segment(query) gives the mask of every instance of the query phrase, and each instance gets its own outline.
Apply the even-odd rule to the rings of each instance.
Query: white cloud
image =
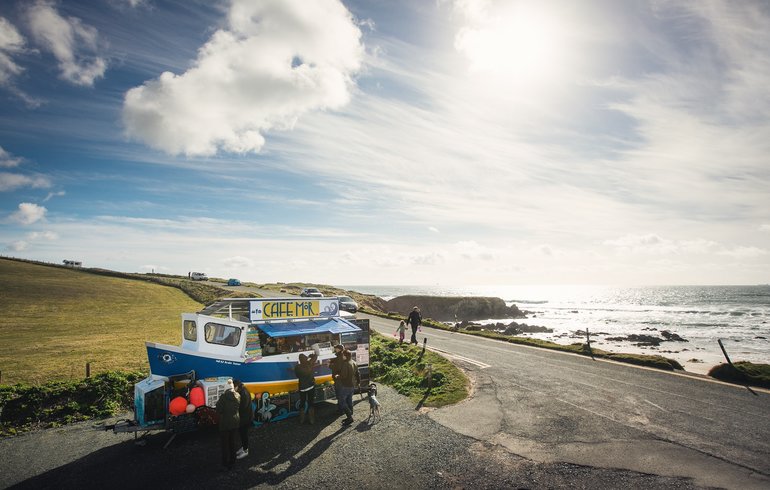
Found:
[[[83,24],[80,19],[73,17],[62,17],[51,2],[39,0],[27,11],[30,28],[34,39],[46,49],[52,53],[57,60],[61,78],[74,84],[85,86],[92,86],[95,80],[103,77],[107,64],[106,60],[98,54],[99,49],[98,31],[93,27]]]
[[[434,233],[440,233],[439,229],[433,226],[429,226],[428,229],[430,231]]]
[[[45,240],[52,241],[56,240],[60,237],[57,233],[50,231],[44,231],[42,232],[33,232],[28,234],[27,237],[30,240]]]
[[[4,172],[0,172],[0,192],[11,191],[21,187],[44,188],[51,187],[51,183],[49,178],[40,175],[30,176],[19,174]]]
[[[761,226],[760,224],[759,230],[765,232],[770,232],[770,224],[762,224]]]
[[[0,86],[26,103],[29,107],[36,107],[40,105],[40,100],[30,96],[16,86],[15,81],[16,77],[24,72],[24,68],[20,66],[14,58],[22,54],[26,51],[25,40],[16,28],[9,21],[0,16]]]
[[[9,153],[0,146],[0,167],[10,168],[17,167],[21,163],[22,159],[18,157],[15,157]]]
[[[661,237],[655,234],[649,234],[641,235],[629,234],[617,239],[604,241],[603,244],[613,247],[616,247],[619,253],[664,255],[667,254],[703,254],[713,252],[721,245],[713,241],[703,239],[683,240],[673,240]]]
[[[59,191],[55,192],[51,192],[43,199],[43,203],[48,201],[54,197],[60,197],[66,195],[66,191]]]
[[[19,204],[17,211],[10,215],[10,219],[23,225],[29,225],[44,219],[47,210],[45,207],[32,203],[28,203],[24,202]]]
[[[768,254],[767,250],[752,246],[740,246],[733,249],[725,250],[718,252],[718,254],[732,257],[737,258],[751,258],[763,256]]]
[[[265,143],[263,133],[269,130],[291,128],[299,117],[307,111],[339,108],[349,101],[353,75],[360,69],[363,50],[360,40],[361,34],[350,13],[338,0],[307,2],[303,0],[273,0],[269,1],[233,0],[229,11],[227,28],[218,30],[200,50],[193,67],[181,75],[165,72],[158,78],[128,91],[125,96],[123,118],[128,135],[169,154],[212,155],[219,149],[236,153],[258,152]]]
[[[21,53],[24,47],[24,39],[15,27],[8,21],[4,18],[0,16],[0,85],[8,85],[14,77],[20,74],[24,70],[13,60],[12,56]]]
[[[494,260],[497,254],[490,248],[481,245],[471,239],[470,241],[465,241],[457,242],[454,246],[454,248],[461,257],[468,260],[478,260],[489,261]]]
[[[28,242],[22,241],[24,240],[20,240],[18,241],[12,242],[7,248],[12,251],[16,252],[20,252],[26,250],[29,246]]]
[[[254,261],[246,257],[240,256],[234,256],[232,257],[228,257],[222,260],[224,267],[229,270],[238,270],[250,268],[254,267]]]

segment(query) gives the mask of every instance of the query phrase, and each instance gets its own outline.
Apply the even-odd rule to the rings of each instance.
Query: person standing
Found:
[[[360,376],[357,365],[352,359],[352,355],[350,351],[346,349],[343,352],[343,361],[340,366],[340,370],[335,379],[335,384],[339,384],[339,395],[346,418],[342,421],[345,425],[353,423],[353,396],[355,389],[360,383]]]
[[[249,455],[249,429],[253,426],[254,416],[251,393],[239,379],[234,379],[233,381],[236,392],[240,396],[239,405],[239,431],[241,446],[236,453],[236,459],[241,459]]]
[[[236,459],[236,450],[237,444],[236,440],[240,422],[239,415],[240,395],[234,391],[234,385],[232,379],[227,379],[225,390],[216,403],[216,411],[219,416],[219,421],[220,441],[222,457],[222,464],[227,470],[231,469]]]
[[[418,327],[421,325],[422,318],[418,307],[416,305],[405,321],[411,326],[412,334],[410,341],[410,344],[414,344],[417,345],[418,343],[416,335]]]
[[[344,361],[343,356],[344,347],[340,344],[336,344],[334,348],[335,358],[330,360],[329,365],[334,383],[335,396],[337,400],[337,411],[338,415],[343,413],[343,404],[339,389],[339,384],[337,380],[337,375],[339,374],[341,366]]]
[[[404,320],[401,320],[396,332],[398,333],[399,337],[399,344],[402,344],[404,340],[405,336],[406,324]]]
[[[315,395],[315,385],[314,366],[317,360],[318,354],[314,353],[309,356],[302,354],[299,355],[299,363],[294,367],[295,374],[299,380],[300,404],[300,424],[304,423],[307,416],[311,425],[315,423],[315,411],[314,407]]]

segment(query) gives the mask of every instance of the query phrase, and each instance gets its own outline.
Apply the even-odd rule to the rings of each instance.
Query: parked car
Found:
[[[358,309],[358,305],[356,301],[351,298],[347,296],[339,296],[338,301],[339,299],[339,306],[341,310],[347,311],[351,313],[356,313]]]
[[[192,272],[190,276],[191,280],[196,281],[201,281],[208,280],[208,276],[204,273],[196,272]]]
[[[228,280],[227,285],[230,286],[241,286],[241,281],[237,279],[233,278],[232,278]]]
[[[301,293],[300,296],[305,297],[323,297],[323,294],[316,288],[311,288],[313,287],[309,288],[304,288]]]

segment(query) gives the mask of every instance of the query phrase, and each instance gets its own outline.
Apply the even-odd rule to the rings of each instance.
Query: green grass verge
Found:
[[[112,371],[97,374],[93,377],[78,381],[57,381],[36,385],[18,384],[10,386],[0,386],[0,436],[14,435],[29,430],[55,427],[74,422],[117,415],[133,406],[133,385],[145,377],[143,373]]]
[[[483,330],[476,331],[458,330],[443,323],[429,319],[423,319],[423,326],[470,335],[488,338],[510,343],[525,345],[589,356],[591,354],[585,344],[579,343],[565,345],[539,339],[511,336]],[[624,353],[614,353],[598,349],[591,349],[594,357],[665,370],[683,370],[681,364],[676,360],[657,355],[630,354]],[[371,308],[364,308],[361,312],[397,321],[404,319],[403,315],[382,312]]]
[[[728,364],[720,364],[714,367],[709,371],[708,375],[720,380],[732,383],[746,385],[746,384],[758,387],[770,388],[770,365],[766,364],[758,364],[740,361],[742,362],[735,362],[732,366]]]
[[[422,348],[406,343],[402,344],[373,332],[371,337],[370,352],[370,374],[376,381],[389,385],[415,402],[430,407],[439,407],[459,402],[468,396],[468,381],[462,371],[445,358],[437,354],[426,350],[422,355]]]

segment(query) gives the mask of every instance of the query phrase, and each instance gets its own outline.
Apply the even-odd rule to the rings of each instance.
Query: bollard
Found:
[[[424,337],[423,342],[423,346],[421,354],[421,356],[424,355],[425,349],[426,349],[427,337]]]
[[[86,365],[86,378],[90,378],[91,372],[91,367],[90,362],[87,362]]]

